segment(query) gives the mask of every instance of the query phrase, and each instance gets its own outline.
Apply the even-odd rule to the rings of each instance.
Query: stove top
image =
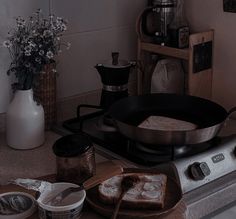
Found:
[[[175,169],[177,175],[182,188],[182,192],[185,193],[200,187],[219,178],[235,171],[236,171],[236,135],[230,135],[232,136],[222,137],[220,143],[217,147],[213,147],[209,149],[204,152],[185,158],[180,159],[173,162]]]
[[[63,135],[79,132],[83,132],[91,137],[95,144],[96,152],[109,159],[121,159],[128,167],[156,168],[165,173],[169,176],[177,180],[182,189],[183,195],[183,199],[188,209],[186,218],[209,218],[220,213],[230,207],[236,205],[236,149],[236,135],[234,135],[236,128],[236,121],[229,121],[224,129],[220,134],[229,137],[218,137],[209,142],[199,145],[192,146],[170,147],[165,150],[160,146],[161,152],[155,149],[145,147],[145,145],[140,145],[125,138],[116,132],[101,132],[99,123],[104,112],[95,112],[94,114],[90,114],[82,117],[69,120],[63,124],[64,127],[59,126],[55,127],[55,131]]]
[[[194,155],[210,149],[210,148],[217,147],[220,143],[220,138],[215,138],[210,141],[196,145],[171,146],[153,145],[147,145],[128,139],[115,130],[113,126],[110,126],[109,121],[104,115],[103,111],[97,111],[97,112],[69,120],[65,121],[63,124],[64,127],[74,133],[82,132],[89,136],[94,142],[94,143],[131,161],[138,164],[146,166],[154,166],[158,164],[176,160]]]
[[[74,133],[82,132],[89,136],[94,142],[94,143],[126,160],[130,161],[135,164],[150,167],[159,167],[167,165],[170,170],[167,171],[178,180],[182,188],[183,193],[186,193],[204,185],[236,170],[236,148],[236,135],[223,138],[224,137],[216,137],[210,141],[195,145],[171,146],[151,145],[145,145],[126,138],[118,132],[114,131],[114,127],[110,126],[109,121],[109,117],[104,117],[104,111],[96,111],[96,112],[83,116],[65,121],[63,126]]]

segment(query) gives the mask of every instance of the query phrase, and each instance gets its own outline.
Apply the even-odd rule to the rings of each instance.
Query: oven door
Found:
[[[236,201],[232,203],[231,204],[224,207],[214,212],[209,215],[206,216],[202,219],[235,219],[236,217]]]

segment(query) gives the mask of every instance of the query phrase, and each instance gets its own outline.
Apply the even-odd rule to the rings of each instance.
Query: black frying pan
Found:
[[[221,106],[214,102],[201,98],[187,95],[165,94],[155,93],[157,94],[151,94],[140,96],[131,96],[120,100],[112,105],[108,112],[113,119],[118,131],[125,136],[129,138],[146,144],[157,145],[183,145],[196,144],[210,140],[219,132],[226,119],[235,109],[234,107],[229,113]],[[197,125],[197,129],[186,131],[175,131],[169,130],[165,131],[161,130],[153,130],[145,128],[136,127],[148,117],[153,115],[169,117],[172,118],[187,121]]]

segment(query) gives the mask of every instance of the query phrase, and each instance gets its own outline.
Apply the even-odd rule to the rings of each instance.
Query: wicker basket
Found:
[[[46,73],[40,74],[39,79],[39,85],[34,90],[34,92],[35,98],[39,100],[42,105],[44,109],[45,115],[45,130],[49,130],[53,127],[52,126],[56,121],[56,73],[52,70],[55,69],[55,63],[52,63],[44,66],[44,72]]]

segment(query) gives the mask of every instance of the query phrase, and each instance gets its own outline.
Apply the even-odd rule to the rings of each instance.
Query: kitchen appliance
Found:
[[[215,215],[231,206],[236,205],[236,135],[232,135],[225,137],[217,134],[207,141],[194,144],[175,145],[174,143],[168,146],[164,145],[157,145],[154,149],[147,144],[138,142],[122,135],[118,132],[112,131],[104,131],[100,124],[104,117],[104,111],[97,111],[97,112],[75,118],[64,122],[63,127],[57,127],[56,131],[64,135],[73,132],[81,132],[85,133],[91,137],[95,144],[96,152],[109,159],[121,159],[127,167],[154,168],[159,170],[167,174],[177,180],[183,192],[183,199],[187,209],[186,213],[188,218],[199,218],[210,215]],[[224,122],[228,114],[227,112],[223,110],[225,117],[221,117],[221,122]],[[234,128],[236,134],[236,121]],[[102,125],[110,127],[110,125],[104,124]],[[106,130],[110,130],[108,127]]]
[[[142,14],[141,17],[141,27],[144,34],[153,38],[154,38],[157,43],[160,44],[168,42],[168,36],[167,29],[168,31],[168,26],[172,20],[174,15],[175,1],[171,0],[153,0],[152,2],[152,6],[145,9]]]
[[[112,55],[112,60],[109,60],[101,64],[97,64],[95,67],[97,70],[101,78],[101,80],[103,84],[102,92],[100,101],[100,105],[103,109],[107,109],[116,101],[124,97],[128,96],[128,83],[129,75],[131,67],[135,66],[135,62],[129,62],[124,60],[120,60],[119,57],[119,53],[117,52],[113,52]]]

